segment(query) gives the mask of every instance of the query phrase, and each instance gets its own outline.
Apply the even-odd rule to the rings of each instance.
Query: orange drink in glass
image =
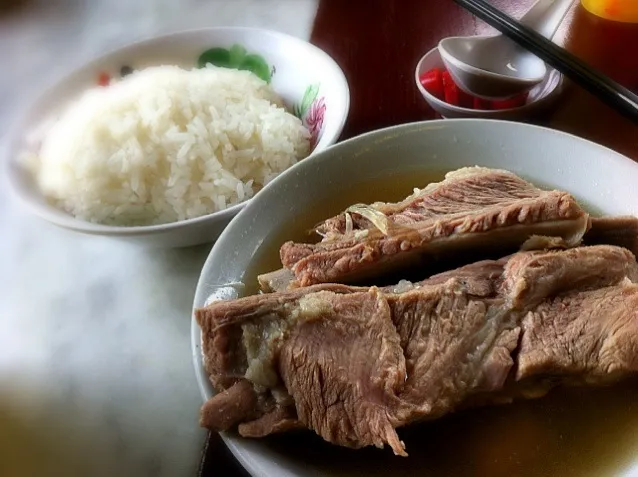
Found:
[[[595,15],[611,20],[615,21],[633,23],[638,23],[638,0],[581,0],[584,7]]]

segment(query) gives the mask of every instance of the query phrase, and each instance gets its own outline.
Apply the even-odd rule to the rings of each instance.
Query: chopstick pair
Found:
[[[484,0],[453,0],[458,4],[499,31],[506,36],[535,55],[617,111],[634,122],[638,124],[638,96],[625,87],[617,83],[607,76],[592,68],[574,55],[555,44],[550,40],[502,12]]]

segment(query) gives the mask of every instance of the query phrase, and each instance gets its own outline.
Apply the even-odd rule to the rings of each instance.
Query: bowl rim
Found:
[[[454,118],[450,119],[427,120],[401,124],[367,132],[345,140],[318,155],[312,164],[317,164],[322,161],[333,160],[331,155],[338,156],[338,149],[360,141],[365,142],[369,141],[374,142],[374,136],[392,136],[401,135],[401,132],[423,128],[434,129],[441,127],[452,127],[459,123],[490,123],[511,127],[541,131],[571,140],[575,140],[594,148],[601,153],[606,153],[605,160],[617,164],[632,167],[638,175],[638,163],[617,151],[588,139],[573,134],[548,127],[526,123],[509,121],[497,119],[475,118]],[[209,398],[208,390],[212,388],[205,369],[201,343],[201,331],[195,317],[195,311],[199,302],[205,302],[207,297],[201,297],[204,292],[206,275],[216,261],[222,247],[231,233],[235,221],[240,221],[244,214],[249,214],[252,210],[248,208],[240,212],[227,226],[209,252],[203,265],[196,285],[191,312],[191,356],[197,384],[203,403]],[[251,475],[265,475],[259,467],[243,452],[241,443],[233,438],[232,434],[221,431],[220,435],[234,456]],[[278,176],[263,188],[278,187],[278,182],[286,180],[288,173],[288,169]]]
[[[246,206],[259,192],[253,197],[225,209],[193,218],[161,224],[134,226],[103,225],[77,218],[61,209],[54,211],[34,200],[34,196],[45,199],[43,195],[35,192],[31,194],[23,193],[14,181],[14,173],[9,169],[20,166],[17,160],[19,153],[19,145],[25,134],[29,132],[28,120],[38,105],[51,95],[52,91],[62,85],[73,76],[99,64],[114,55],[175,37],[203,34],[213,32],[243,32],[274,37],[288,42],[292,42],[309,49],[319,56],[324,58],[331,66],[344,94],[344,105],[334,131],[320,147],[316,148],[306,157],[289,168],[295,167],[298,163],[312,158],[315,154],[324,150],[337,142],[342,133],[349,114],[351,99],[348,81],[340,65],[324,50],[304,39],[279,31],[256,27],[232,26],[214,26],[201,28],[178,30],[157,35],[151,35],[109,50],[89,60],[77,64],[45,83],[41,90],[24,108],[8,131],[3,168],[3,172],[10,194],[35,215],[57,226],[84,233],[112,236],[137,236],[155,232],[167,232],[187,226],[199,224],[212,220],[224,220],[229,219]]]
[[[545,102],[553,98],[562,91],[564,84],[564,77],[561,72],[556,72],[558,76],[558,80],[555,87],[545,96],[534,101],[518,107],[495,110],[480,110],[453,105],[446,102],[434,96],[421,85],[419,77],[419,71],[423,62],[432,55],[437,52],[442,55],[437,45],[423,55],[418,61],[415,68],[415,82],[417,87],[428,103],[431,102],[438,106],[454,112],[469,115],[474,115],[487,118],[497,120],[499,116],[507,113],[516,112],[520,112],[537,107]],[[556,70],[548,69],[548,74]]]

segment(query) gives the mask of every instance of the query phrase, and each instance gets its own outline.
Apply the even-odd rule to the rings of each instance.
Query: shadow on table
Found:
[[[104,468],[103,449],[104,438],[99,428],[81,425],[78,421],[86,417],[76,409],[66,409],[59,403],[50,407],[50,412],[43,414],[43,403],[49,400],[43,396],[26,396],[22,399],[30,402],[26,406],[22,400],[17,402],[17,395],[7,396],[3,392],[0,396],[0,475],[5,476],[36,477],[49,476],[77,476],[84,475],[107,476],[110,469]]]
[[[37,2],[33,0],[0,0],[0,17],[16,13],[25,10]]]
[[[114,410],[113,398],[103,391],[88,395],[86,389],[80,395],[72,384],[57,385],[56,389],[39,384],[19,389],[7,380],[3,379],[0,391],[0,476],[11,477],[78,476],[105,477],[118,476],[155,477],[194,476],[198,465],[197,453],[193,451],[193,436],[181,436],[185,429],[190,429],[187,424],[178,430],[164,423],[160,414],[154,412],[154,404],[149,397],[148,409],[144,409],[144,400],[133,402],[128,411]],[[192,414],[192,428],[197,427],[196,408]],[[190,421],[190,413],[184,413],[184,419]],[[186,402],[189,409],[194,403]]]
[[[239,463],[217,433],[210,433],[206,443],[197,477],[250,477],[250,475]]]

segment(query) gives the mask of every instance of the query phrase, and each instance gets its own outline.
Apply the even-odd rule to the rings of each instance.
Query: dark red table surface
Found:
[[[331,55],[340,65],[347,76],[351,93],[351,110],[342,139],[387,126],[434,118],[434,113],[427,107],[414,84],[414,69],[419,58],[446,36],[489,33],[491,28],[465,11],[451,0],[321,0],[310,40]],[[638,25],[609,22],[592,15],[576,3],[556,36],[555,41],[634,91],[638,90]],[[556,108],[537,123],[578,135],[610,147],[638,161],[638,127],[575,85],[569,85]],[[203,477],[218,476],[248,476],[217,436],[210,435],[200,472]],[[519,18],[535,0],[492,0],[492,4]]]

